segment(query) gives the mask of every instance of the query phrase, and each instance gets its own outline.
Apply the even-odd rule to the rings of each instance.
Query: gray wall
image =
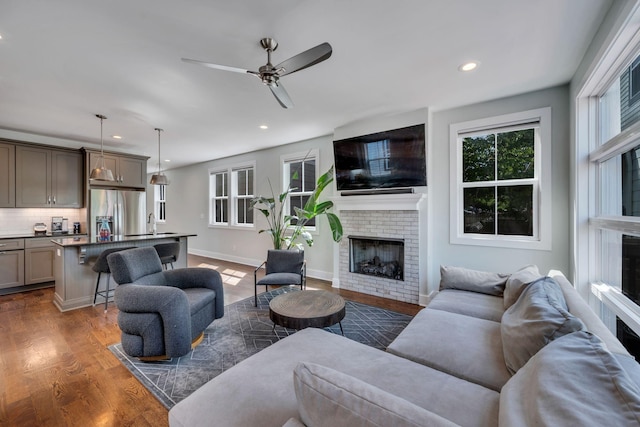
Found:
[[[511,272],[527,264],[537,264],[542,272],[555,268],[568,274],[570,254],[569,250],[570,208],[569,185],[569,103],[568,86],[562,86],[516,96],[438,112],[416,111],[423,117],[427,116],[428,206],[424,227],[427,231],[426,281],[421,280],[420,294],[424,297],[439,286],[439,265],[456,265],[490,271]],[[449,184],[449,124],[539,108],[549,106],[552,110],[552,222],[552,251],[497,248],[449,244],[450,203]],[[286,153],[303,152],[316,147],[320,152],[320,169],[323,173],[333,164],[332,134],[310,140],[166,171],[171,183],[167,188],[167,223],[158,227],[159,231],[194,232],[199,236],[191,240],[189,251],[193,253],[257,266],[263,259],[271,243],[266,235],[258,235],[257,230],[265,227],[263,217],[257,216],[257,229],[251,230],[208,228],[208,169],[256,160],[257,192],[264,195],[268,194],[267,179],[281,189],[280,156]],[[305,250],[310,276],[331,280],[333,273],[333,245],[326,222],[322,219],[320,232],[313,247]],[[325,193],[327,198],[334,195],[331,189]],[[152,197],[152,187],[147,193]]]
[[[332,136],[325,136],[314,139],[222,159],[215,160],[171,170],[165,172],[170,182],[166,192],[167,220],[165,224],[158,224],[158,231],[173,231],[194,233],[198,236],[190,239],[189,248],[190,253],[252,265],[259,265],[265,258],[267,249],[271,248],[271,242],[267,234],[258,234],[258,230],[268,227],[261,213],[255,216],[256,228],[246,230],[234,228],[227,229],[208,226],[209,169],[228,166],[250,161],[256,161],[256,195],[271,196],[268,180],[270,180],[276,193],[281,192],[282,184],[280,164],[282,155],[293,153],[305,153],[312,149],[318,149],[320,154],[319,173],[324,173],[333,164],[332,143]],[[333,264],[333,242],[330,235],[330,230],[325,218],[320,218],[318,234],[314,236],[314,244],[312,248],[305,247],[305,255],[309,276],[332,280]],[[148,186],[148,211],[152,213],[153,187]],[[333,194],[333,188],[327,188],[323,193],[323,199],[329,199]]]
[[[555,268],[568,274],[569,262],[570,199],[569,194],[569,111],[568,86],[562,86],[516,96],[438,112],[432,114],[430,139],[428,144],[430,173],[429,192],[430,215],[429,242],[429,291],[437,289],[439,281],[439,265],[457,265],[476,269],[509,273],[527,264],[537,264],[542,273]],[[454,244],[449,244],[450,220],[450,205],[449,182],[450,178],[449,155],[449,128],[450,124],[551,106],[552,114],[552,193],[552,251],[497,248]]]

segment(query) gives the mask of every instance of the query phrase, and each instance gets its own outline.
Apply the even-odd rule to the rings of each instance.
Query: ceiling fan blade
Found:
[[[185,62],[203,66],[215,69],[240,73],[246,73],[253,74],[255,73],[247,70],[235,67],[228,66],[210,63],[202,61],[191,59],[185,58],[181,58],[182,61]]]
[[[304,69],[328,59],[332,53],[332,48],[329,43],[325,42],[290,58],[275,66],[276,69],[283,69],[285,70],[278,75],[283,76]]]
[[[273,85],[268,85],[271,91],[278,101],[283,108],[292,108],[294,105],[287,92],[284,88],[281,83],[277,82]]]

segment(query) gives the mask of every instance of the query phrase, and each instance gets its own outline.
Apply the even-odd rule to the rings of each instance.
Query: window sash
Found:
[[[550,181],[551,173],[551,107],[537,109],[450,125],[450,168],[451,174],[450,189],[452,196],[450,200],[450,213],[451,217],[450,240],[451,244],[457,244],[543,250],[551,250],[551,202],[552,198]],[[488,180],[463,182],[463,142],[465,138],[518,131],[533,129],[534,133],[533,168],[534,168],[533,178],[499,179],[497,172]],[[499,222],[495,222],[495,234],[469,233],[469,226],[465,231],[464,195],[465,189],[474,188],[490,187],[495,189],[520,185],[531,186],[531,200],[532,214],[530,214],[531,227],[527,227],[526,235],[497,234],[508,229],[498,230]],[[500,215],[496,207],[494,215]],[[547,187],[548,191],[542,191]]]
[[[210,173],[211,198],[210,199],[210,225],[228,225],[228,213],[229,209],[228,204],[228,171],[218,171]]]

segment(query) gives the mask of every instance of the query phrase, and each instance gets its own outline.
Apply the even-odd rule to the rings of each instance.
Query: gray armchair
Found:
[[[144,247],[110,254],[107,258],[113,279],[120,285],[115,288],[115,304],[119,310],[118,323],[122,333],[122,346],[124,351],[131,356],[149,360],[184,356],[202,340],[203,333],[207,326],[224,315],[224,304],[222,280],[218,272],[210,269],[202,268],[184,268],[165,271],[154,247]]]
[[[273,250],[268,250],[267,259],[254,270],[254,304],[257,308],[257,288],[264,285],[267,291],[269,286],[298,285],[302,291],[306,286],[306,263],[304,259],[304,251],[290,250]],[[265,266],[266,275],[259,280],[257,278],[258,272],[262,266]]]

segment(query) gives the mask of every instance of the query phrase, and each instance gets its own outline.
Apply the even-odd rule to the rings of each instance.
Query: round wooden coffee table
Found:
[[[274,329],[276,325],[298,330],[310,327],[323,328],[339,323],[341,332],[344,336],[341,321],[344,317],[346,312],[344,299],[338,295],[327,291],[319,290],[303,290],[301,291],[293,291],[279,295],[272,299],[269,305],[269,314],[270,318],[274,323]]]

